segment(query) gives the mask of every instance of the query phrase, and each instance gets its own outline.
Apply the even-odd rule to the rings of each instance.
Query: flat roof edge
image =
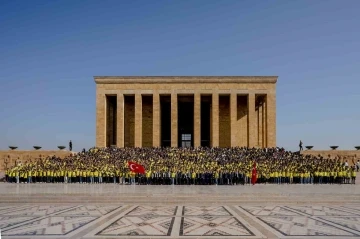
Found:
[[[121,84],[128,83],[126,84],[146,83],[150,84],[167,83],[229,83],[276,83],[279,76],[94,76],[94,79],[97,84]]]

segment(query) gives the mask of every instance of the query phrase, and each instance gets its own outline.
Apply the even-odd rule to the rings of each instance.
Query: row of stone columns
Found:
[[[258,146],[260,141],[256,142],[257,125],[256,123],[257,117],[262,117],[261,124],[262,137],[265,142],[260,144],[269,147],[275,146],[275,118],[275,96],[267,94],[266,101],[262,103],[260,115],[256,116],[255,103],[255,93],[248,93],[248,147]],[[161,129],[160,96],[158,92],[153,92],[153,147],[161,147]],[[211,147],[219,147],[219,93],[212,93],[212,99],[211,122]],[[171,96],[171,147],[178,147],[178,94],[172,91]],[[201,147],[201,93],[194,93],[194,147]],[[124,147],[124,95],[121,93],[117,93],[117,137],[116,141],[118,147]],[[135,147],[142,147],[142,96],[139,92],[135,97]],[[231,137],[231,147],[237,147],[236,131],[237,113],[237,93],[230,93],[230,117]],[[103,138],[104,142],[97,142],[97,145],[101,145],[105,146],[106,137]],[[271,105],[273,110],[267,110],[267,105]],[[100,128],[97,121],[97,130],[104,130]],[[98,96],[97,105],[104,101],[100,101]]]

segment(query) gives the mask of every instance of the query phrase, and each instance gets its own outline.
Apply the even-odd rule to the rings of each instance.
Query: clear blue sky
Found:
[[[45,149],[55,149],[59,145],[68,145],[68,140],[73,139],[75,151],[95,145],[95,90],[94,75],[278,75],[277,96],[277,144],[291,150],[297,149],[298,142],[301,138],[305,145],[313,145],[318,149],[328,149],[328,145],[338,145],[343,149],[351,149],[356,145],[360,145],[360,95],[360,23],[360,0],[333,0],[233,1],[192,0],[164,1],[109,1],[37,0],[31,1],[1,0],[0,8],[0,148],[5,149],[10,145],[15,145],[22,149],[32,149],[32,145],[41,145]]]

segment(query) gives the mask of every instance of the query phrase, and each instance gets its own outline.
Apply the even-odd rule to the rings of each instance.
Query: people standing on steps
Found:
[[[16,183],[115,183],[125,184],[178,185],[215,185],[228,185],[251,184],[252,166],[256,163],[257,184],[266,184],[314,184],[354,183],[357,171],[355,159],[350,163],[338,158],[333,159],[317,156],[300,154],[296,152],[287,151],[277,148],[268,148],[267,152],[262,149],[241,147],[227,148],[201,148],[92,148],[84,153],[74,153],[64,158],[54,156],[46,157],[40,157],[35,160],[15,165],[6,170],[5,177],[7,182]],[[128,167],[128,161],[133,161],[143,165],[146,170],[147,175],[131,174]]]

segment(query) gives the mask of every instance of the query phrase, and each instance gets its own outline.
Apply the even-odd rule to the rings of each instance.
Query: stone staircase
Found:
[[[59,184],[13,184],[1,183],[0,188],[1,192],[0,197],[0,203],[77,203],[75,204],[98,203],[144,204],[161,205],[171,204],[184,205],[228,205],[251,204],[330,204],[338,203],[345,204],[360,203],[360,186],[356,185],[269,185],[243,186],[144,186],[116,185],[112,184],[106,185],[85,185],[73,184],[69,185]]]
[[[206,195],[200,195],[197,197],[171,197],[167,196],[157,197],[152,195],[131,197],[132,196],[115,196],[107,195],[109,196],[101,195],[79,195],[77,194],[73,195],[69,194],[65,195],[47,195],[35,194],[24,197],[24,196],[12,195],[0,195],[0,203],[74,203],[78,204],[110,203],[133,204],[141,204],[162,205],[167,204],[192,205],[224,205],[253,204],[309,204],[307,203],[316,204],[314,203],[323,204],[330,204],[339,203],[343,204],[360,203],[360,197],[345,197],[347,198],[333,196],[325,198],[320,197],[316,198],[302,197],[266,196],[260,197],[255,197],[251,195],[239,197],[214,197]]]

